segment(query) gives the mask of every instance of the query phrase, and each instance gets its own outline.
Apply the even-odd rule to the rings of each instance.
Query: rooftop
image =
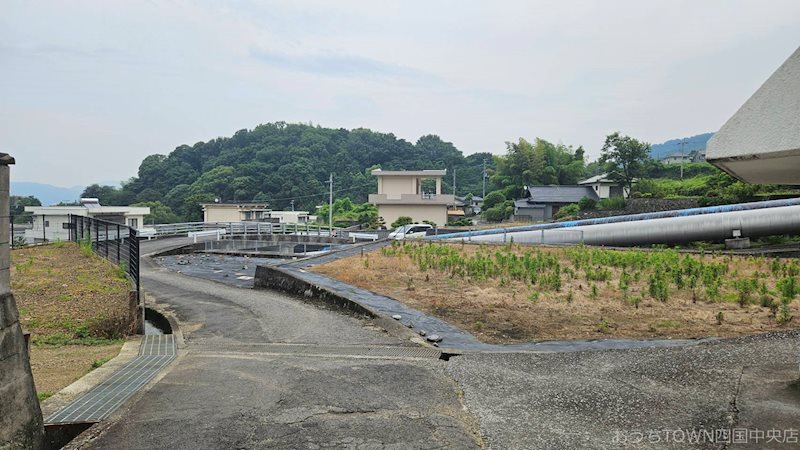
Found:
[[[571,186],[531,186],[527,187],[527,192],[526,199],[527,203],[576,203],[585,197],[595,200],[599,200],[597,193],[589,186]]]
[[[407,171],[403,170],[399,171],[385,171],[380,169],[376,169],[371,172],[372,175],[377,176],[424,176],[437,177],[446,175],[446,170],[427,170]]]

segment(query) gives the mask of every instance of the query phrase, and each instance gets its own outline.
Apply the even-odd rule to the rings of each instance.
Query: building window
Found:
[[[244,214],[245,221],[246,220],[251,220],[252,218],[252,214],[254,214],[250,211],[246,211]]]
[[[598,191],[599,188],[596,184],[594,187],[595,191]]]
[[[49,221],[50,220],[45,220],[45,226],[46,228],[50,226]]]
[[[132,219],[128,219],[128,226],[132,228],[138,228],[138,219],[136,218],[130,218]]]

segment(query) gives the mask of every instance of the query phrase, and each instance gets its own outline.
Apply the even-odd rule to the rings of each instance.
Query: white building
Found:
[[[394,171],[384,171],[377,169],[370,173],[378,178],[378,194],[369,194],[369,202],[377,206],[379,216],[383,218],[386,224],[390,224],[403,216],[410,217],[415,222],[429,221],[441,226],[446,225],[448,206],[455,203],[454,195],[441,193],[441,178],[446,174],[446,170]],[[428,192],[424,191],[423,184],[424,180],[434,180],[434,187]]]
[[[619,182],[609,179],[607,173],[589,178],[579,182],[578,185],[590,187],[597,195],[598,199],[606,199],[612,197],[628,197],[628,193]]]
[[[706,160],[739,179],[749,183],[784,184],[800,185],[800,48],[798,48],[714,135],[707,144]]]
[[[144,216],[150,213],[150,207],[110,206],[101,206],[97,198],[81,198],[81,205],[75,206],[26,206],[24,211],[32,213],[32,228],[25,231],[25,237],[27,242],[39,242],[60,240],[65,241],[70,239],[70,231],[68,225],[70,221],[69,216],[72,215],[88,217],[123,224],[138,230],[144,227]]]
[[[271,211],[266,203],[205,203],[201,205],[203,210],[205,223],[219,223],[248,221],[261,222],[272,222],[271,217]]]
[[[271,211],[271,218],[276,219],[278,223],[293,224],[305,224],[313,220],[314,216],[310,216],[308,211]]]

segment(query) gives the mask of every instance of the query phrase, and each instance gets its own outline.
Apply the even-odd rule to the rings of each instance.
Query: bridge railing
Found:
[[[140,231],[140,238],[156,238],[160,237],[188,235],[192,233],[200,233],[208,231],[224,230],[225,235],[293,234],[304,235],[329,236],[328,226],[315,224],[293,224],[258,222],[188,222],[184,223],[161,224],[146,226]],[[334,228],[334,236],[341,232],[338,228]]]

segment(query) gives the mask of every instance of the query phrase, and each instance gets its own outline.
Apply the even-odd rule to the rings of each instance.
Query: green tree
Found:
[[[608,171],[610,178],[622,184],[624,189],[629,193],[632,191],[633,182],[645,174],[645,164],[649,159],[650,145],[628,136],[622,136],[619,131],[607,136],[603,147],[601,151],[600,163],[604,165]]]
[[[144,220],[146,224],[156,224],[175,223],[179,221],[178,216],[174,213],[170,207],[159,201],[151,201],[147,202],[136,203],[130,206],[143,207],[150,207],[150,214],[145,216]]]
[[[32,213],[25,212],[25,206],[41,206],[40,200],[33,196],[12,196],[9,197],[10,212],[13,217],[14,223],[30,223],[32,219]]]
[[[411,217],[405,216],[399,216],[397,220],[392,223],[391,226],[393,228],[397,228],[402,226],[405,225],[413,223],[413,219]]]

